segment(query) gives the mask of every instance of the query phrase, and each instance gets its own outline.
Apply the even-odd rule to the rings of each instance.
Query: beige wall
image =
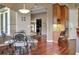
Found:
[[[31,32],[30,25],[30,14],[22,14],[17,12],[16,19],[16,31],[18,32],[19,31],[23,31],[23,29],[26,33],[26,35],[30,35],[30,30]],[[22,17],[26,17],[25,20],[26,21],[22,21]]]
[[[13,33],[16,32],[16,12],[12,10],[10,12],[10,28],[11,36],[13,36]]]
[[[53,21],[53,11],[52,4],[48,4],[50,5],[47,5],[47,41],[49,42],[53,42],[53,33],[52,35],[53,31],[53,27],[52,29]]]
[[[76,29],[78,26],[78,9],[77,8],[75,9],[71,9],[70,7],[69,12],[69,39],[76,39],[77,38]]]

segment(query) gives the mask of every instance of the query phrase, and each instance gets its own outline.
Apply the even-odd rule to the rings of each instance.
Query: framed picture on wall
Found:
[[[26,17],[24,15],[22,18],[21,16],[21,21],[26,21]]]

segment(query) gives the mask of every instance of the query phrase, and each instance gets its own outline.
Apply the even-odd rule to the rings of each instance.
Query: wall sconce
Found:
[[[62,24],[53,24],[53,30],[56,31],[63,31],[64,29],[64,25]]]
[[[26,21],[26,17],[21,17],[21,21]]]
[[[57,24],[53,24],[53,30],[56,31],[63,31],[64,30],[64,26],[65,25],[61,24],[60,19],[57,19]]]

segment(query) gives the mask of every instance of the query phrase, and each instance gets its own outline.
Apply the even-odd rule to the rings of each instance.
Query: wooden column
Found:
[[[54,4],[53,7],[53,24],[57,24],[59,19],[59,23],[65,26],[64,27],[64,28],[68,28],[68,16],[69,18],[68,13],[68,7],[66,5]],[[58,42],[58,37],[59,39],[60,33],[62,31],[53,31],[53,40],[56,42]]]
[[[61,8],[61,24],[62,24],[66,27],[68,27],[68,15],[69,11],[68,13],[68,7],[66,5],[62,5]]]
[[[61,8],[59,4],[54,4],[53,7],[53,14],[54,18],[53,23],[56,24],[57,23],[57,19],[61,19]]]
[[[54,4],[53,7],[53,24],[57,24],[57,19],[59,19],[60,21],[61,17],[61,8],[59,4]],[[58,43],[58,39],[60,35],[60,32],[56,31],[53,31],[53,41],[56,43]]]

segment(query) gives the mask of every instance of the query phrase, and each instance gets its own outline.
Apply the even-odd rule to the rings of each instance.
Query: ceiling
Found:
[[[79,8],[79,3],[61,3],[61,5],[66,5],[70,8]]]
[[[38,13],[45,12],[48,7],[49,4],[47,3],[25,3],[26,9],[28,9],[32,11],[32,13]],[[23,3],[2,3],[1,5],[8,7],[13,10],[15,11],[19,11],[18,10],[23,8]]]
[[[46,12],[46,11],[49,6],[49,5],[53,5],[49,3],[26,3],[25,2],[26,9],[28,9],[32,11],[32,13],[37,13]],[[1,8],[5,6],[8,7],[13,10],[15,11],[19,11],[18,10],[23,8],[23,5],[24,3],[2,3],[0,4],[0,8]],[[59,3],[62,5],[66,5],[70,8],[79,8],[79,4],[77,3]]]
[[[16,11],[17,10],[23,7],[23,3],[1,3],[0,5],[5,6],[6,6]],[[49,3],[25,3],[27,9],[31,9],[35,7],[36,6],[40,7],[44,7],[47,8],[47,5],[51,4]],[[79,7],[79,3],[60,3],[58,4],[66,5],[70,7]],[[2,6],[0,6],[0,7],[1,7]]]

